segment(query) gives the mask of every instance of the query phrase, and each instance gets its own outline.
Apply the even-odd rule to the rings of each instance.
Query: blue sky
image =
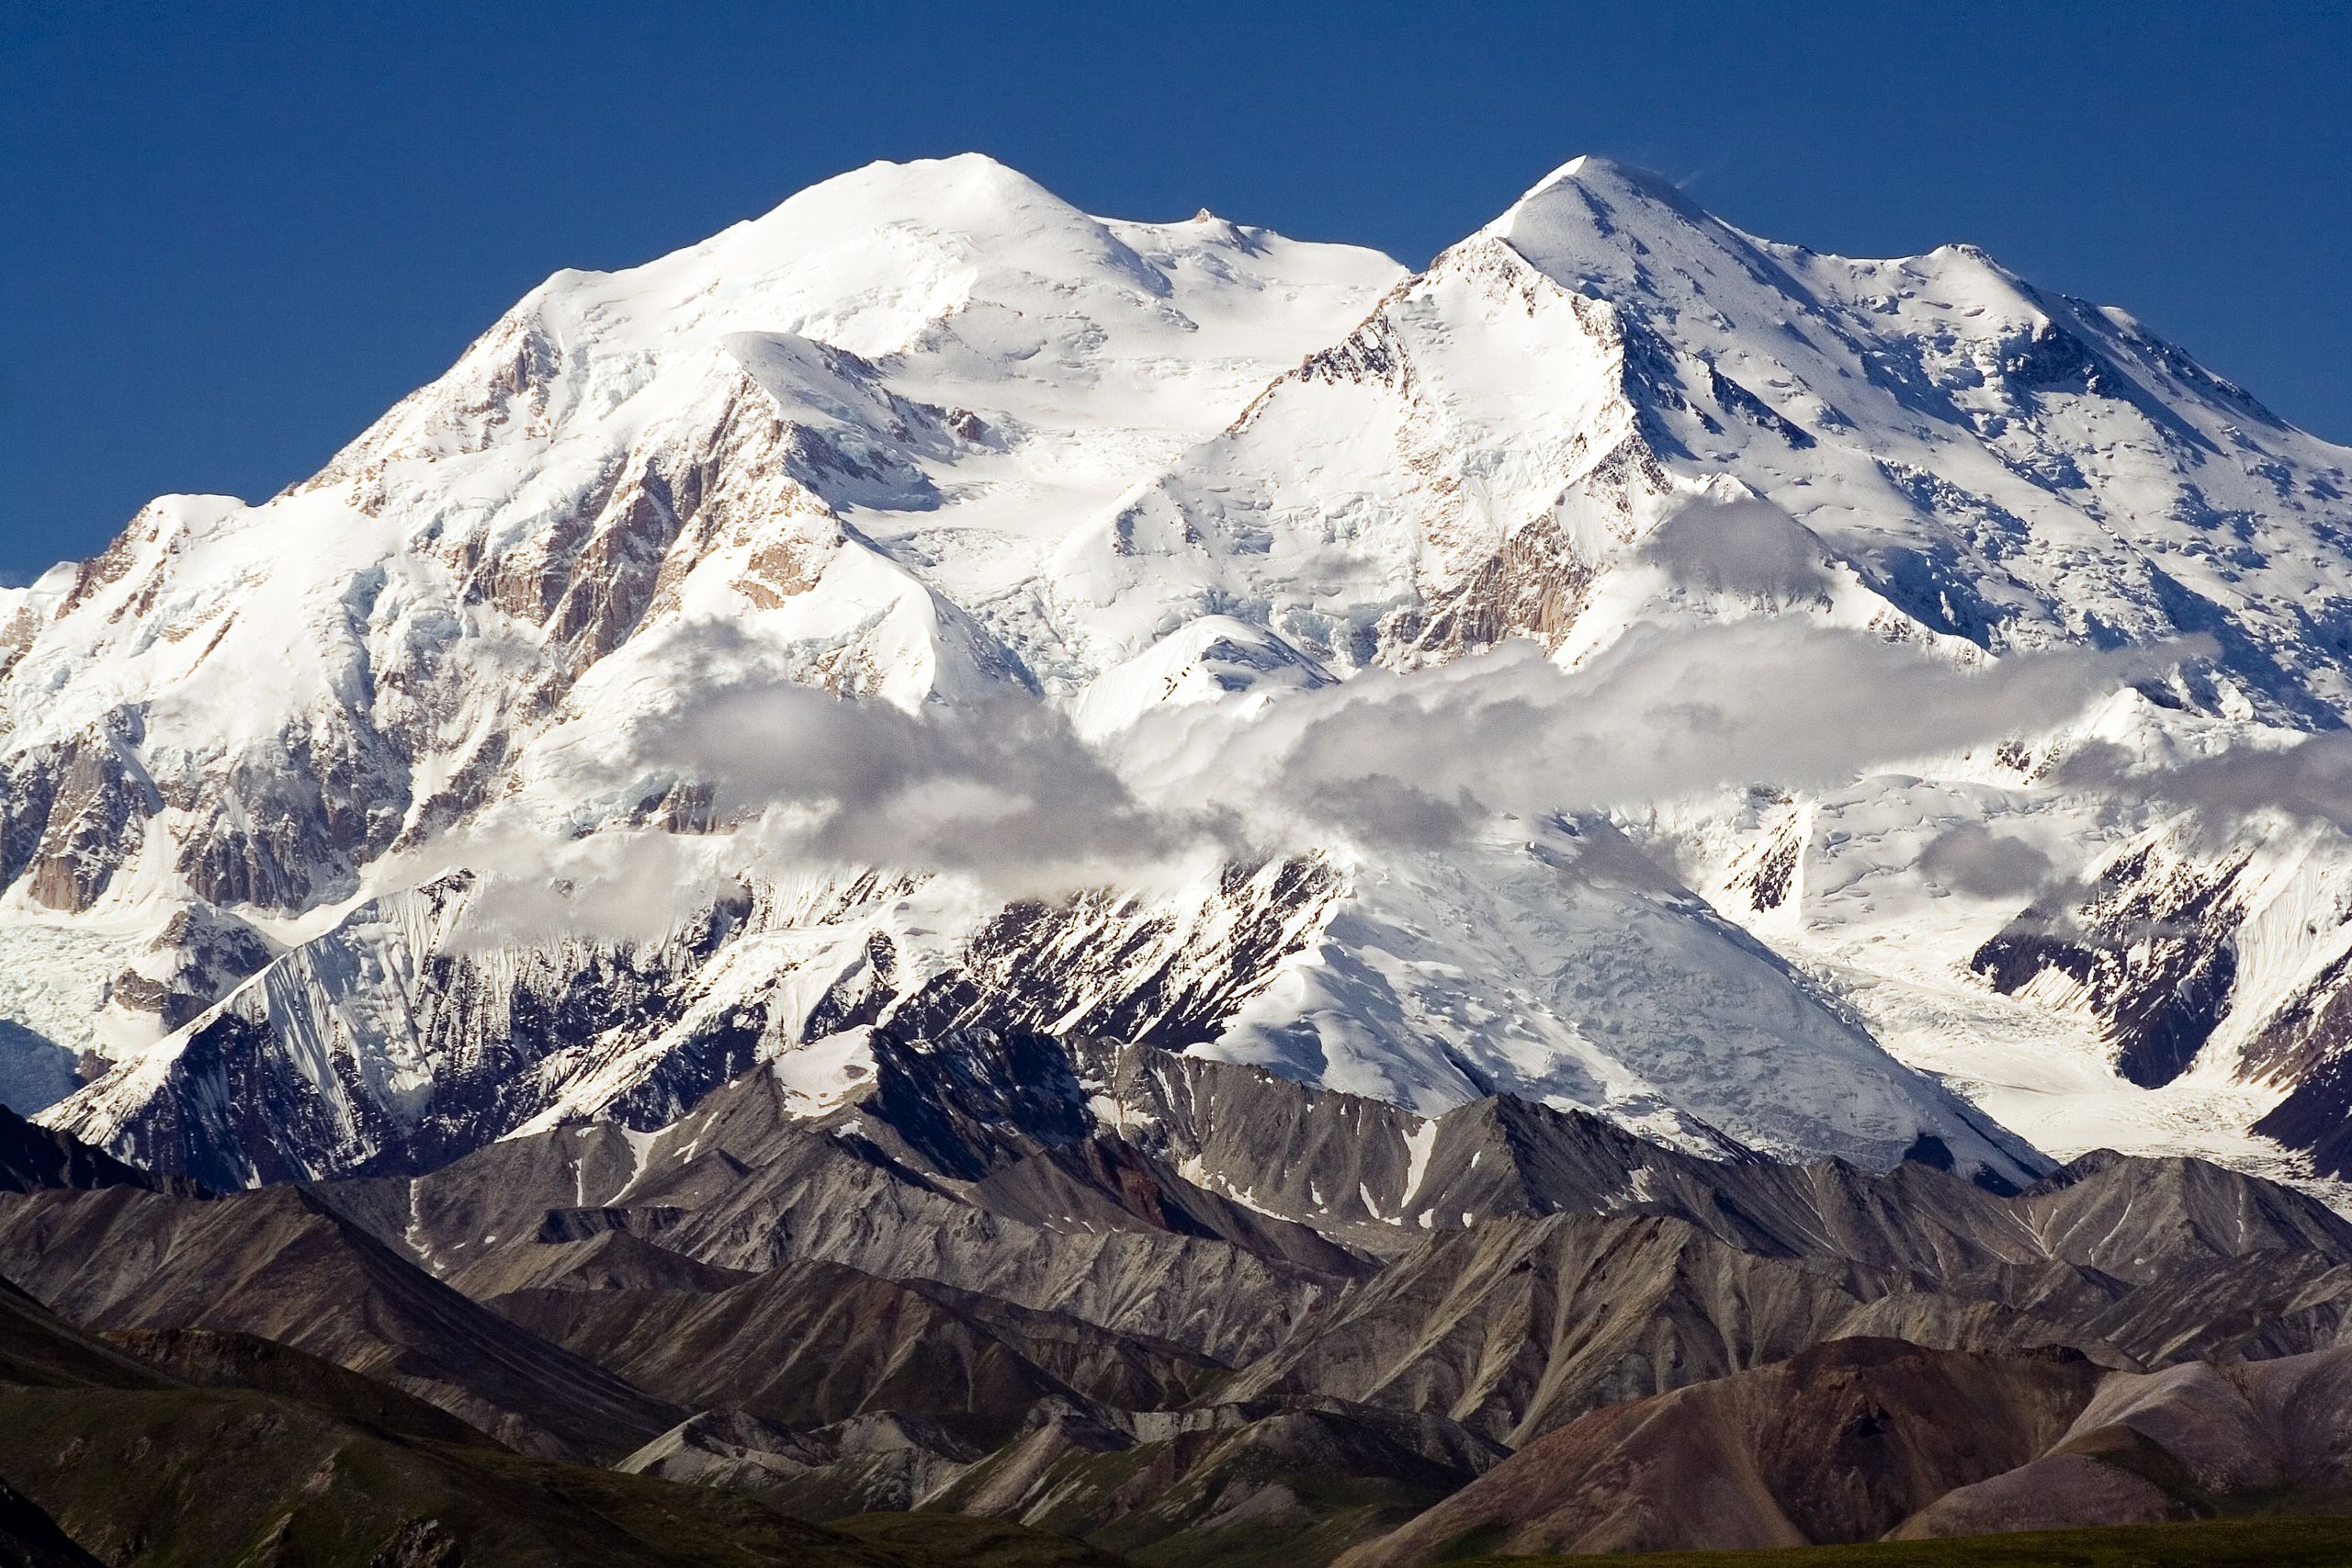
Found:
[[[205,489],[259,498],[306,474],[554,268],[623,266],[684,244],[859,163],[978,148],[1018,166],[1089,210],[1126,217],[1182,217],[1201,207],[1295,234],[1372,243],[1419,265],[1572,154],[1598,151],[1668,174],[1698,202],[1754,231],[1855,254],[1905,254],[1966,238],[2041,283],[2126,307],[2302,425],[2352,442],[2352,10],[2338,5],[571,5],[109,6],[94,3],[0,8],[0,579],[96,550],[151,493]]]

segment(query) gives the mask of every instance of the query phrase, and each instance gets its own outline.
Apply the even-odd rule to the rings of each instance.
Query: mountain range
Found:
[[[277,1184],[219,1194],[141,1173],[0,1113],[0,1542],[75,1563],[851,1562],[1429,1563],[1475,1553],[1726,1548],[2300,1516],[2340,1550],[2352,1537],[2352,1224],[2304,1192],[2197,1160],[2087,1156],[2009,1196],[1916,1160],[1877,1174],[1846,1163],[1701,1158],[1578,1112],[1490,1096],[1425,1124],[1393,1106],[1152,1046],[995,1035],[901,1043],[881,1032],[882,1081],[814,1121],[769,1073],[745,1075],[656,1134],[586,1122],[497,1142],[425,1175]],[[943,1051],[993,1072],[937,1072]]]
[[[502,1137],[591,1117],[652,1131],[759,1063],[801,1080],[815,1107],[870,1066],[857,1032],[1016,1028],[1149,1042],[1435,1113],[1498,1091],[1596,1112],[1689,1148],[1887,1163],[1919,1149],[2010,1186],[2088,1146],[2196,1151],[2289,1177],[2346,1174],[2339,1009],[2352,942],[2332,782],[2352,647],[2345,452],[2294,429],[2124,316],[2039,291],[1970,247],[1860,263],[1747,237],[1643,174],[1580,158],[1423,270],[1209,217],[1153,225],[1089,219],[1006,167],[972,156],[848,174],[703,243],[625,273],[558,273],[312,478],[264,503],[163,497],[99,557],[0,593],[0,987],[7,1100],[107,1149],[215,1184],[428,1168]]]
[[[641,1560],[915,1562],[963,1529],[1040,1561],[1430,1562],[1470,1552],[1772,1545],[2334,1506],[2346,1495],[2352,1176],[2352,452],[2293,428],[2125,314],[2038,289],[1971,246],[1860,262],[1748,236],[1641,172],[1578,158],[1424,268],[1227,221],[1093,219],[1001,164],[974,156],[863,168],[642,267],[556,274],[314,475],[268,501],[160,497],[102,555],[0,592],[0,1224],[22,1441],[0,1450],[29,1551],[201,1562],[231,1548],[86,1492],[68,1454],[146,1428],[196,1487],[235,1422],[288,1423],[348,1453],[367,1505],[322,1510],[280,1450],[221,1519],[285,1561]],[[1670,1502],[1694,1472],[1738,1478],[1712,1512]]]

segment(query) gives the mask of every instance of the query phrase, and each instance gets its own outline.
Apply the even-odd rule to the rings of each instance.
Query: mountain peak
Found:
[[[1732,231],[1687,199],[1663,176],[1589,153],[1567,162],[1541,181],[1479,233],[1506,241],[1538,268],[1566,286],[1609,292],[1639,288],[1643,254],[1661,247],[1673,252],[1713,252],[1736,240]]]
[[[944,230],[957,230],[1025,210],[1052,215],[1052,220],[1082,220],[1077,209],[1029,176],[982,152],[965,152],[944,158],[902,161],[878,160],[822,181],[787,198],[758,222],[785,218],[800,224],[819,216],[829,221],[918,221]]]
[[[1584,153],[1569,159],[1535,184],[1526,194],[1532,197],[1566,181],[1592,182],[1621,180],[1628,176],[1644,177],[1639,170],[1602,154]]]
[[[1603,155],[1586,153],[1561,164],[1526,191],[1515,206],[1527,206],[1573,188],[1602,197],[1645,197],[1680,209],[1694,210],[1666,176]]]
[[[987,153],[972,151],[934,158],[900,160],[877,159],[837,178],[887,180],[948,184],[961,189],[994,192],[1015,197],[1050,193],[1023,173]]]

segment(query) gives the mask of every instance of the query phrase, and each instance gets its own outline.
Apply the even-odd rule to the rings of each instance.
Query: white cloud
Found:
[[[1147,884],[1211,863],[1337,846],[1442,848],[1496,815],[1609,810],[1753,784],[1815,789],[2065,723],[2125,682],[2148,678],[2197,649],[2016,655],[1971,669],[1920,649],[1788,618],[1758,617],[1729,624],[1639,626],[1582,667],[1563,671],[1526,641],[1410,675],[1370,671],[1337,687],[1284,692],[1265,702],[1156,709],[1098,748],[1079,738],[1061,713],[1024,693],[909,712],[749,672],[740,660],[716,659],[666,712],[639,723],[602,763],[609,797],[639,799],[674,779],[708,784],[721,831],[706,837],[620,828],[559,840],[512,828],[479,830],[459,853],[485,877],[475,924],[487,932],[560,928],[647,935],[733,889],[743,869],[882,868],[967,877],[1000,897],[1048,897],[1083,886]],[[1979,882],[2026,874],[2017,852],[1971,841],[1943,847],[1946,874]],[[1802,553],[1776,550],[1761,562],[1681,552],[1675,558],[1792,584]]]

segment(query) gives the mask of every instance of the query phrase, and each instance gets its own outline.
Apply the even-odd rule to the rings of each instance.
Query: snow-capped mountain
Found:
[[[167,496],[99,557],[0,597],[0,1094],[96,1144],[218,1183],[436,1165],[499,1137],[589,1117],[661,1127],[762,1063],[820,1113],[871,1070],[870,1039],[1012,1027],[1171,1045],[1434,1114],[1498,1090],[1600,1113],[1692,1147],[1935,1161],[2011,1183],[2084,1146],[2189,1147],[2262,1166],[2352,1176],[2341,995],[2352,981],[2352,848],[2292,790],[2256,786],[2352,705],[2352,455],[2293,429],[2120,314],[2042,294],[1970,248],[1860,263],[1751,239],[1637,173],[1578,159],[1424,270],[1210,217],[1161,225],[1090,219],[1001,164],[968,157],[848,174],[703,243],[624,273],[559,273],[311,479],[264,503]]]

